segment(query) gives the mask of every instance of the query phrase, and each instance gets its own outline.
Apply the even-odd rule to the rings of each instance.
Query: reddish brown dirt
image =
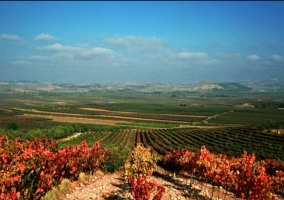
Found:
[[[24,114],[25,116],[38,117],[48,118],[51,119],[56,122],[60,122],[75,123],[90,124],[107,125],[117,125],[115,124],[119,121],[111,120],[107,120],[93,119],[85,118],[75,117],[71,117],[57,116],[53,115],[35,114]],[[120,121],[118,122],[122,122],[124,121]]]
[[[138,114],[143,114],[139,112],[134,112],[118,111],[112,111],[104,109],[96,108],[79,108],[85,110],[95,111],[110,112],[119,114],[119,113]],[[204,119],[208,117],[206,116],[190,115],[173,114],[161,114],[159,115],[168,116],[173,116],[182,117],[197,118],[204,118]]]
[[[129,186],[125,181],[123,172],[117,172],[110,174],[103,174],[92,176],[89,181],[87,181],[84,183],[77,181],[72,183],[68,193],[63,195],[60,199],[67,200],[80,200],[91,199],[106,200],[123,199],[134,200],[129,191],[130,190]],[[194,200],[198,199],[203,200],[212,199],[212,185],[202,184],[196,180],[191,187],[188,179],[174,177],[173,175],[158,167],[157,172],[151,177],[151,181],[153,181],[163,185],[165,189],[165,193],[163,195],[162,200]],[[213,194],[213,199],[222,199],[231,200],[235,199],[233,194],[229,193],[222,189],[215,187]]]
[[[56,112],[47,112],[34,110],[30,110],[29,113],[25,114],[25,115],[29,116],[50,118],[54,121],[61,122],[73,122],[80,123],[95,124],[110,125],[114,125],[118,123],[118,122],[135,121],[158,122],[156,123],[169,123],[184,124],[188,124],[188,122],[178,121],[167,120],[149,119],[134,117],[117,116],[101,115],[91,115],[75,114],[71,114]]]

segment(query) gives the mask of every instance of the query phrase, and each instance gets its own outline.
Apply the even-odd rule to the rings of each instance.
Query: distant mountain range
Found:
[[[243,92],[248,91],[258,91],[262,92],[277,91],[283,91],[284,93],[284,82],[282,81],[272,80],[270,81],[248,82],[242,83],[238,83],[234,82],[230,83],[217,83],[205,81],[199,83],[192,86],[193,90],[196,91],[203,91],[210,90],[215,92],[222,91],[240,92],[243,91]]]
[[[209,90],[217,92],[218,91],[230,91],[235,92],[244,91],[248,91],[252,90],[252,88],[245,86],[239,83],[210,83],[202,82],[198,84],[191,86],[193,87],[193,91],[204,91]]]
[[[37,81],[0,81],[0,85],[3,87],[0,87],[0,91],[7,91],[4,86],[10,84],[9,91],[19,91],[15,89],[21,86],[21,90],[38,91],[45,91],[48,86],[48,91],[80,91],[91,91],[102,90],[115,91],[150,92],[180,91],[195,92],[248,92],[252,91],[261,92],[275,92],[284,91],[284,81],[272,80],[271,81],[249,82],[242,83],[232,82],[222,83],[218,83],[211,81],[203,81],[196,84],[173,84],[151,83],[147,83],[143,84],[139,83],[115,84],[101,84],[97,83],[91,84],[63,84],[41,83]]]
[[[255,82],[241,83],[247,87],[254,89],[252,90],[263,91],[284,91],[284,82],[282,81],[274,80],[270,80],[272,81],[263,81]]]

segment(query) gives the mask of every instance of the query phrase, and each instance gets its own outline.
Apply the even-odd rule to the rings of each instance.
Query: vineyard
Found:
[[[213,154],[208,151],[205,146],[202,146],[200,152],[195,153],[187,149],[177,150],[172,153],[168,153],[164,158],[164,163],[168,164],[172,167],[178,167],[178,172],[183,172],[189,174],[192,182],[193,176],[205,182],[210,183],[213,185],[224,188],[233,192],[236,197],[244,199],[276,199],[274,192],[283,193],[284,169],[284,162],[280,163],[275,160],[263,160],[260,162],[256,162],[255,154],[249,155],[245,150],[241,157],[234,158],[236,157],[229,158],[223,154]]]
[[[62,149],[58,149],[56,141],[45,138],[40,139],[36,138],[32,141],[17,139],[11,140],[5,135],[0,138],[0,151],[1,155],[0,164],[0,171],[1,177],[0,182],[1,190],[0,199],[40,199],[48,190],[57,185],[65,178],[72,180],[78,179],[80,172],[91,173],[99,169],[107,154],[107,150],[100,147],[100,140],[94,143],[91,148],[88,148],[86,141],[84,141],[75,147],[69,146]]]
[[[163,186],[154,182],[149,182],[148,179],[154,171],[156,163],[182,176],[189,176],[191,185],[196,180],[207,183],[223,188],[235,194],[236,197],[244,199],[276,199],[275,193],[283,195],[284,179],[284,162],[268,156],[278,157],[282,156],[283,138],[270,134],[262,134],[259,140],[255,140],[260,135],[253,129],[236,128],[224,129],[195,129],[181,128],[179,129],[154,129],[150,130],[144,129],[117,129],[105,131],[86,132],[70,139],[61,141],[58,148],[58,142],[45,137],[41,139],[36,138],[31,141],[18,139],[11,140],[5,135],[0,138],[1,146],[0,168],[1,178],[0,182],[1,190],[1,199],[38,199],[54,186],[58,185],[64,179],[77,180],[80,172],[90,174],[99,169],[107,171],[114,171],[126,169],[126,177],[131,187],[131,193],[135,199],[147,199],[153,189],[157,190],[154,199],[160,199],[165,191]],[[278,140],[279,147],[265,149],[268,153],[264,159],[260,159],[257,155],[248,153],[245,149],[240,156],[221,154],[209,151],[203,144],[207,144],[214,149],[219,140],[221,145],[223,138],[228,137],[229,132],[231,137],[237,139],[246,135],[249,139],[244,144],[240,144],[239,150],[256,142],[260,143],[253,150],[261,149],[272,140]],[[221,136],[215,138],[215,144],[208,136],[214,133]],[[205,137],[192,137],[198,133]],[[220,144],[218,152],[223,148]],[[222,132],[228,133],[223,137]],[[267,142],[262,144],[261,139]]]
[[[203,185],[207,184],[233,194],[234,198],[251,199],[283,199],[284,193],[284,123],[283,119],[284,115],[283,109],[279,109],[283,102],[284,94],[265,93],[229,93],[225,95],[217,93],[191,93],[185,90],[180,92],[164,91],[160,93],[155,91],[149,92],[99,91],[50,92],[27,92],[23,93],[11,92],[0,93],[0,199],[39,199],[66,178],[72,181],[76,181],[80,173],[92,174],[99,170],[106,172],[125,172],[127,181],[133,198],[138,199],[159,199],[167,192],[161,183],[156,183],[150,180],[151,175],[155,173],[156,164],[162,169],[181,178],[189,180],[190,184],[185,188],[189,193],[196,183]],[[11,122],[17,125],[17,130],[7,128]]]
[[[118,128],[113,131],[99,131],[83,133],[77,137],[70,140],[59,142],[60,147],[64,147],[70,145],[77,145],[85,139],[91,146],[96,140],[103,139],[101,146],[115,148],[122,150],[132,150],[135,144],[140,143],[147,147],[151,147],[155,152],[161,155],[165,155],[168,152],[172,152],[177,149],[187,148],[193,151],[199,151],[201,147],[205,145],[210,152],[225,154],[229,156],[236,156],[240,157],[245,149],[250,154],[255,153],[258,160],[270,158],[271,159],[284,160],[284,137],[280,135],[269,133],[263,133],[263,131],[256,128],[244,127],[228,127],[226,128],[171,128],[149,129],[124,129]]]
[[[103,139],[101,146],[119,150],[121,159],[115,164],[118,170],[126,160],[134,146],[141,143],[146,147],[150,147],[153,153],[163,156],[163,161],[159,161],[158,165],[182,175],[187,174],[202,182],[208,182],[216,186],[220,186],[234,192],[237,197],[244,198],[250,194],[252,199],[265,199],[265,195],[269,194],[272,199],[272,192],[283,194],[283,187],[284,163],[276,160],[283,160],[284,150],[284,137],[280,135],[265,133],[255,128],[243,127],[229,127],[227,128],[208,128],[204,129],[190,128],[145,129],[122,129],[111,132],[92,132],[83,134],[71,140],[59,143],[63,146],[80,144],[85,138],[90,144],[99,139]],[[207,160],[199,160],[206,152]],[[263,187],[267,187],[263,195],[259,196]],[[246,183],[246,179],[251,179],[253,183]],[[239,175],[239,173],[248,175]]]
[[[229,156],[241,156],[244,150],[245,150],[251,154],[255,152],[257,157],[260,159],[270,158],[284,160],[284,137],[279,135],[264,133],[257,129],[251,128],[230,127],[228,128],[209,128],[203,129],[181,128],[163,129],[141,130],[137,130],[136,141],[142,143],[146,146],[150,146],[161,155],[164,155],[168,151],[172,152],[173,150],[178,149],[187,148],[197,152],[204,144],[211,152],[225,154]]]
[[[201,128],[188,127],[164,128],[136,128],[100,126],[85,126],[73,124],[69,124],[65,126],[60,125],[53,128],[31,130],[26,134],[18,131],[18,137],[30,137],[42,135],[42,139],[36,138],[29,140],[20,139],[15,137],[14,132],[8,131],[13,139],[9,139],[5,134],[1,138],[0,158],[1,174],[1,199],[38,199],[54,186],[58,185],[63,178],[67,178],[71,180],[77,180],[80,173],[92,173],[98,169],[109,172],[122,171],[130,158],[131,153],[139,144],[149,149],[153,155],[159,155],[162,159],[155,159],[158,165],[183,177],[190,177],[191,185],[195,180],[201,183],[209,183],[215,187],[221,187],[227,191],[232,192],[236,197],[246,199],[275,199],[277,195],[284,195],[284,135],[266,132],[262,129],[244,126],[212,127],[208,126]],[[133,197],[138,199],[142,196],[146,199],[145,193],[149,195],[155,187],[157,192],[154,199],[159,199],[165,191],[162,185],[148,181],[147,176],[137,176],[127,178],[132,189]],[[72,131],[85,130],[85,132],[72,136]],[[46,139],[47,137],[54,138],[59,140]],[[150,163],[152,157],[147,154]],[[275,126],[273,120],[269,123]],[[145,160],[142,155],[141,160]],[[136,161],[140,165],[144,164]]]

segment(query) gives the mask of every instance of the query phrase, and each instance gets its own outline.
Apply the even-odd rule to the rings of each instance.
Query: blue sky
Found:
[[[42,2],[0,2],[0,81],[11,81],[24,80],[58,83],[127,83],[131,82],[142,83],[148,82],[171,83],[194,83],[205,80],[220,82],[236,82],[267,80],[273,79],[284,80],[284,2],[268,2],[261,1],[257,2],[203,1],[205,2],[183,1],[179,2],[169,1],[106,2],[102,1],[70,2]]]

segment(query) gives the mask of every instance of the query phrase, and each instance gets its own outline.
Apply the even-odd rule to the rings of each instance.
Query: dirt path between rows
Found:
[[[74,133],[71,135],[64,138],[57,140],[60,141],[66,141],[76,137],[82,134],[81,132],[77,132],[79,133]]]
[[[62,195],[61,200],[84,200],[88,199],[107,200],[131,200],[135,199],[131,195],[129,185],[124,181],[124,172],[117,172],[109,174],[101,174],[92,176],[89,180],[83,183],[78,181],[73,182],[67,194]],[[235,199],[233,194],[222,189],[213,186],[208,184],[202,183],[196,180],[193,180],[193,184],[190,186],[190,180],[185,178],[177,177],[159,167],[158,166],[157,172],[154,173],[150,180],[159,184],[163,185],[165,192],[162,197],[162,200],[197,200],[195,199],[203,200],[216,199],[222,199],[231,200]]]
[[[150,181],[155,182],[161,185],[165,188],[165,193],[163,193],[162,200],[237,200],[234,194],[230,192],[225,190],[221,187],[214,186],[194,179],[190,179],[190,177],[181,176],[177,176],[174,174],[169,172],[158,166],[156,170],[150,179]],[[68,193],[62,194],[60,200],[86,200],[90,199],[103,200],[133,200],[135,199],[131,196],[129,184],[125,181],[124,176],[124,171],[119,172],[111,173],[104,174],[101,172],[90,177],[88,181],[82,182],[76,181],[71,183]],[[283,200],[284,198],[278,195],[274,194],[275,198],[279,200]]]
[[[221,115],[222,115],[226,114],[230,112],[234,112],[232,109],[231,111],[218,114],[211,116],[204,120],[202,121],[207,121],[213,118],[215,118]]]

